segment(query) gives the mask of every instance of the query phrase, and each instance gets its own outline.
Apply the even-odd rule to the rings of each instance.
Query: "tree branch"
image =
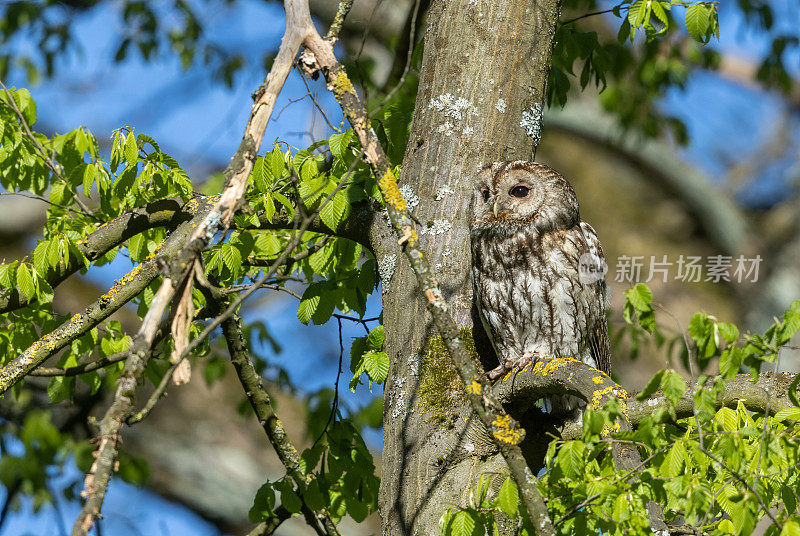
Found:
[[[636,400],[636,393],[629,393],[608,376],[576,359],[559,358],[538,363],[508,375],[495,383],[492,389],[494,394],[501,403],[514,405],[515,412],[523,412],[537,400],[547,395],[566,394],[579,397],[588,402],[591,407],[600,407],[612,396],[616,396],[624,406],[632,426],[637,426],[642,419],[652,415],[654,408],[668,404],[667,399],[660,391],[642,401]],[[760,374],[758,381],[753,382],[749,375],[743,374],[724,381],[725,387],[716,402],[716,408],[736,406],[740,401],[751,411],[764,412],[768,408],[771,414],[793,406],[788,394],[788,388],[796,375],[788,373],[765,373]],[[694,417],[693,399],[696,385],[690,383],[685,393],[675,406],[676,419]],[[580,429],[573,424],[561,429],[562,438],[571,439],[580,436]]]
[[[300,457],[297,450],[287,437],[283,424],[275,412],[269,395],[263,387],[261,379],[252,364],[242,332],[241,321],[237,314],[222,323],[223,334],[226,340],[234,368],[257,417],[280,460],[291,477],[304,489],[315,478],[313,473],[303,474],[300,467]],[[328,536],[336,536],[340,533],[326,508],[312,510]],[[218,304],[221,309],[225,302],[220,300]]]
[[[128,359],[118,381],[114,400],[100,422],[100,432],[96,439],[98,446],[95,452],[95,460],[85,478],[85,490],[81,492],[81,496],[85,501],[81,512],[74,523],[72,536],[85,535],[93,526],[96,519],[100,517],[100,512],[112,471],[116,467],[117,447],[120,440],[119,430],[134,404],[135,391],[138,381],[146,366],[150,353],[132,353]]]
[[[190,219],[196,213],[198,206],[197,202],[190,202],[184,205],[179,200],[170,199],[157,201],[122,214],[105,224],[75,244],[87,260],[94,261],[132,237],[146,230],[160,227],[175,228],[181,223]],[[54,288],[84,266],[82,261],[71,254],[68,262],[50,270],[46,276],[47,282]],[[19,293],[18,289],[9,289],[4,297],[0,297],[0,315],[26,306],[31,302]]]
[[[121,278],[103,295],[82,312],[75,315],[56,329],[42,337],[10,362],[0,372],[0,394],[4,393],[31,371],[76,339],[107,318],[139,293],[159,275],[158,261],[154,256],[135,267],[127,274]],[[193,219],[183,223],[162,243],[159,252],[164,255],[174,255],[184,246],[195,225],[204,218],[211,204],[201,202],[198,207],[198,211]]]

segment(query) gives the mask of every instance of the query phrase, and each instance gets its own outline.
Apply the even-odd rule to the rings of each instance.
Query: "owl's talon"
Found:
[[[502,364],[488,372],[488,379],[493,380],[505,374],[510,368],[505,365],[506,364]]]

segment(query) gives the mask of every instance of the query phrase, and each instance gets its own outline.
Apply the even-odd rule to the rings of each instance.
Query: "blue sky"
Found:
[[[110,64],[121,29],[117,3],[96,8],[77,21],[75,28],[81,51],[60,65],[58,77],[33,86],[17,76],[4,82],[29,88],[38,105],[40,127],[63,132],[84,124],[100,139],[109,140],[113,129],[130,125],[156,139],[163,150],[175,156],[190,173],[198,174],[225,163],[238,145],[249,110],[251,94],[265,76],[259,58],[268,47],[276,47],[283,32],[283,12],[279,4],[252,0],[240,2],[236,10],[200,2],[201,17],[207,22],[207,35],[228,49],[248,51],[248,67],[237,76],[233,90],[211,81],[202,69],[179,70],[177,59],[169,54],[156,61],[144,64],[134,52],[123,65]],[[776,97],[723,81],[711,74],[696,75],[684,90],[671,90],[661,105],[687,122],[692,142],[679,153],[718,181],[728,162],[752,151],[770,134],[772,125],[785,113]],[[309,391],[333,384],[338,341],[335,326],[300,326],[295,317],[296,304],[292,298],[281,298],[264,310],[251,310],[246,314],[266,318],[271,331],[283,342],[284,352],[273,358]],[[216,533],[212,527],[178,506],[172,506],[158,497],[114,481],[105,507],[106,534],[203,535]],[[722,51],[757,60],[764,52],[766,42],[756,34],[746,31],[738,12],[727,10],[722,2],[720,42],[712,44]],[[282,139],[296,146],[306,146],[309,140],[297,131],[306,130],[315,112],[308,98],[288,106],[268,128],[265,140]],[[788,170],[794,162],[780,162],[765,170],[761,179],[742,193],[744,202],[757,205],[786,195]],[[55,509],[47,508],[34,517],[27,506],[9,520],[3,534],[59,534]],[[278,100],[275,114],[307,91],[297,72],[293,72]],[[130,267],[121,255],[115,263],[94,273],[97,283],[105,287]],[[342,117],[319,81],[309,84],[335,124]],[[774,2],[784,16],[779,24],[800,20],[799,6],[789,0]],[[63,521],[69,529],[77,513],[77,505],[61,503]],[[362,327],[345,323],[345,347],[352,336],[363,335]],[[130,527],[131,512],[151,511],[149,521],[136,516],[136,531]],[[368,317],[379,314],[379,297],[376,293],[369,302]],[[315,134],[321,138],[330,134],[317,116]],[[346,362],[341,386],[346,397],[349,375]],[[371,395],[361,388],[355,401],[363,404]],[[800,76],[796,53],[791,58],[795,75]],[[12,44],[22,50],[34,46],[19,40]],[[799,119],[795,115],[791,133],[797,137]],[[368,438],[379,447],[379,437],[373,433]],[[65,478],[79,477],[73,467]]]

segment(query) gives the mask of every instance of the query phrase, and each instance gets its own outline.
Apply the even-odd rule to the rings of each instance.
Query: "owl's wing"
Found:
[[[597,368],[607,374],[610,373],[611,361],[611,352],[607,321],[605,312],[608,304],[608,288],[604,277],[598,281],[590,284],[593,294],[590,304],[591,310],[588,341],[591,353],[596,363]],[[581,221],[580,226],[584,237],[588,252],[600,259],[605,267],[605,259],[603,250],[595,230],[588,223]]]

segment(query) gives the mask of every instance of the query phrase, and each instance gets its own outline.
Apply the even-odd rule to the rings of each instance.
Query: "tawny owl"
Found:
[[[501,364],[489,373],[493,379],[518,366],[553,357],[573,357],[608,373],[610,368],[610,347],[605,313],[606,301],[605,265],[602,248],[593,227],[580,220],[577,198],[571,185],[557,172],[546,165],[524,161],[492,163],[483,167],[476,177],[471,226],[472,272],[475,300],[482,323]]]

